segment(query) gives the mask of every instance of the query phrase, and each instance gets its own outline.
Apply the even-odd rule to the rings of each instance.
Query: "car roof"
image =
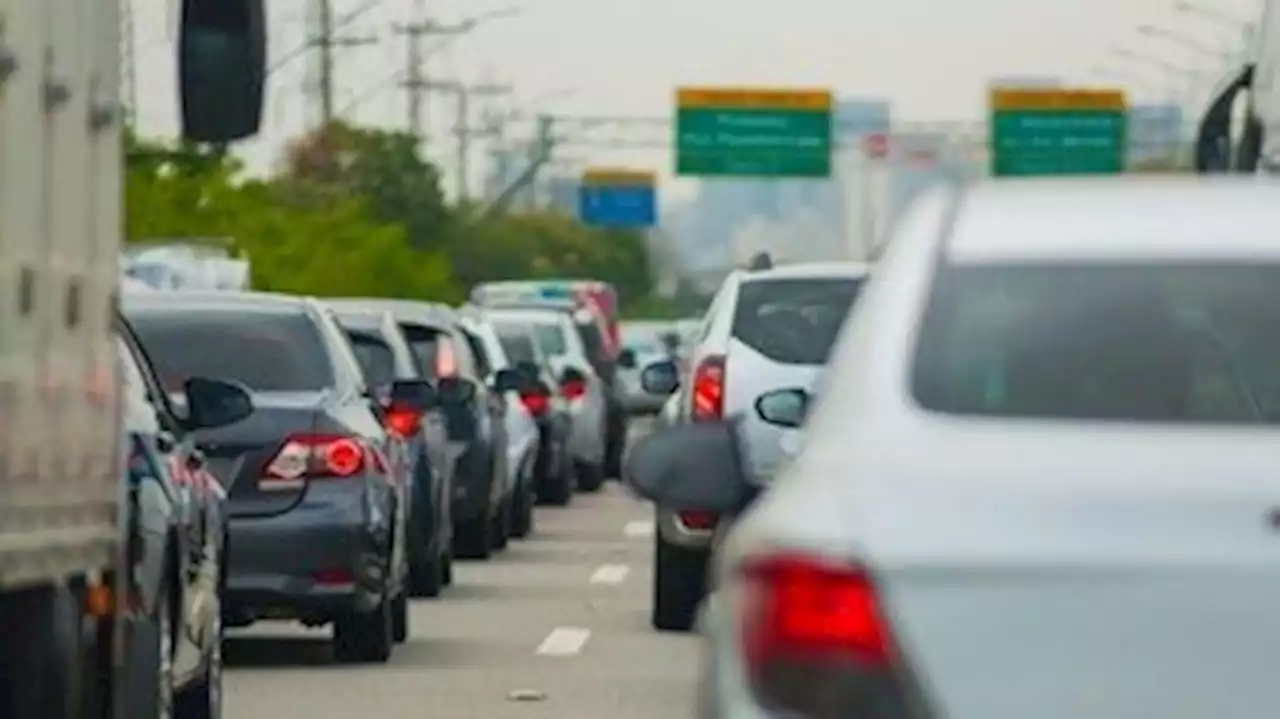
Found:
[[[859,278],[867,276],[870,272],[870,264],[855,262],[802,262],[779,265],[767,270],[739,270],[742,283],[765,280],[784,279],[798,279],[811,278],[815,279],[838,278]]]
[[[997,180],[976,184],[965,190],[945,247],[948,259],[957,263],[995,263],[1121,260],[1171,260],[1201,258],[1255,260],[1280,258],[1280,244],[1274,238],[1280,223],[1280,183],[1259,178],[1214,178],[1159,176],[1137,178],[1131,175],[1120,178]]]
[[[143,293],[127,293],[121,300],[126,310],[169,310],[180,311],[193,309],[276,314],[305,312],[315,304],[313,299],[306,297],[263,292],[166,290]]]
[[[531,308],[525,307],[519,308],[497,307],[487,309],[488,316],[496,320],[513,320],[527,322],[549,323],[560,324],[564,318],[568,318],[569,314],[561,310],[546,308]]]
[[[389,312],[397,322],[420,324],[438,327],[447,327],[457,322],[457,312],[446,304],[420,301],[379,298],[341,298],[325,300],[337,312]]]

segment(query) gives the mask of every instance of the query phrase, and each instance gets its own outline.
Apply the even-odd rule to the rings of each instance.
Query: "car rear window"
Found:
[[[423,378],[436,379],[456,372],[456,355],[451,338],[447,332],[439,328],[413,324],[402,324],[401,327],[410,347],[418,370]]]
[[[514,365],[521,362],[538,363],[538,358],[535,346],[526,327],[519,325],[500,323],[495,323],[494,327],[503,350],[510,364]]]
[[[750,281],[741,285],[734,312],[731,332],[735,338],[773,361],[788,364],[820,365],[826,362],[841,327],[862,285],[861,278],[788,278]]]
[[[396,369],[395,354],[386,340],[377,333],[369,330],[345,330],[361,369],[365,383],[371,387],[385,387],[390,385],[396,380]]]
[[[913,368],[912,390],[921,407],[942,412],[993,416],[1169,422],[1274,423],[1280,420],[1280,266],[1094,264],[1075,266],[944,267],[925,315]]]
[[[326,347],[313,321],[303,312],[246,312],[226,310],[179,310],[131,313],[129,318],[167,391],[180,392],[186,379],[196,376],[237,381],[256,391],[317,391],[334,386],[334,375]]]
[[[558,357],[563,356],[568,353],[567,340],[561,325],[548,322],[536,322],[531,324],[529,328],[538,347],[544,356],[551,357]]]

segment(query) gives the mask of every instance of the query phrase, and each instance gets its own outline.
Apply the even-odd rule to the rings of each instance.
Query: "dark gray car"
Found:
[[[334,655],[341,661],[387,661],[394,642],[407,638],[405,531],[408,481],[398,441],[384,429],[380,416],[384,409],[366,386],[356,358],[331,313],[309,299],[252,293],[156,293],[128,296],[125,311],[170,393],[181,388],[187,377],[213,375],[239,382],[251,391],[255,410],[246,420],[222,428],[197,432],[197,440],[208,456],[212,472],[226,489],[229,532],[228,579],[223,612],[230,627],[267,619],[297,620],[309,626],[334,625]],[[395,387],[396,395],[411,395],[415,385]]]

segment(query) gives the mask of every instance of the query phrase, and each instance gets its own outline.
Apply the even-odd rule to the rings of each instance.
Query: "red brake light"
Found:
[[[259,481],[259,489],[281,489],[296,488],[309,479],[352,477],[362,471],[370,461],[379,471],[385,471],[385,463],[355,438],[341,435],[323,435],[302,434],[290,436],[271,461],[267,464]]]
[[[685,511],[680,511],[676,514],[681,522],[687,529],[708,531],[714,528],[718,517],[714,514],[709,512],[697,510],[687,510]]]
[[[723,416],[723,409],[725,370],[725,358],[719,354],[703,358],[694,372],[692,386],[692,420],[697,421],[720,420]]]
[[[539,417],[544,415],[550,410],[550,397],[539,393],[520,393],[521,402],[532,416]]]
[[[801,555],[781,555],[750,562],[744,570],[748,596],[748,609],[744,618],[744,645],[748,667],[756,684],[767,683],[768,674],[806,666],[812,669],[850,664],[856,667],[880,668],[892,663],[894,652],[891,632],[883,617],[874,585],[866,572],[858,567],[833,564],[825,560]]]
[[[411,408],[392,405],[387,411],[385,419],[386,428],[395,436],[401,438],[407,438],[415,436],[421,427],[421,413]]]
[[[564,398],[572,400],[582,397],[586,392],[586,383],[583,381],[570,381],[562,384],[561,388],[561,392]]]

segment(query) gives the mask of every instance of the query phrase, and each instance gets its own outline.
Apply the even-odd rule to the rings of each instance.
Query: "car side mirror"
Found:
[[[1254,65],[1250,64],[1244,67],[1239,73],[1213,100],[1204,114],[1197,128],[1194,157],[1196,170],[1201,173],[1219,173],[1250,169],[1256,166],[1257,152],[1255,147],[1243,146],[1237,152],[1239,156],[1233,168],[1232,155],[1232,119],[1238,96],[1251,89],[1254,76]],[[1250,138],[1241,138],[1241,146],[1258,144],[1247,142]],[[1253,130],[1252,123],[1247,123],[1246,134]]]
[[[184,424],[189,430],[216,428],[236,423],[248,417],[254,410],[250,392],[240,384],[226,381],[199,377],[186,379],[183,392],[186,406],[186,418]]]
[[[788,428],[797,428],[803,425],[808,412],[809,396],[807,392],[801,389],[785,389],[768,392],[757,398],[754,407],[758,416],[767,423],[777,426]]]
[[[183,136],[191,141],[223,144],[256,134],[261,126],[266,75],[266,19],[263,0],[184,0],[179,32],[178,66]]]
[[[687,511],[704,511],[720,515],[736,513],[745,505],[750,492],[739,451],[736,420],[720,422],[691,423],[661,429],[642,439],[630,449],[623,468],[623,480],[637,495],[667,509]]]
[[[649,394],[660,395],[669,395],[675,392],[679,385],[679,374],[677,365],[674,361],[664,360],[649,365],[641,372],[640,383],[643,390]]]
[[[424,413],[436,407],[439,402],[436,389],[427,380],[415,379],[413,380],[396,380],[390,386],[389,390],[385,395],[389,406],[410,409],[420,413]]]
[[[437,392],[441,405],[448,406],[459,406],[468,404],[474,400],[477,395],[477,388],[474,382],[460,377],[453,376],[440,379],[437,384]]]
[[[625,369],[634,369],[637,364],[637,359],[634,350],[627,348],[621,350],[618,356],[617,362],[619,366]]]

